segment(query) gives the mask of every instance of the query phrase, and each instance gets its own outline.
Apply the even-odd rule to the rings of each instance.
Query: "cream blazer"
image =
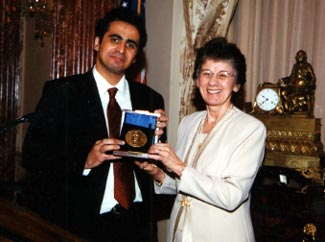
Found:
[[[162,186],[155,185],[155,192],[159,194],[177,194],[170,218],[167,238],[168,242],[255,242],[250,213],[250,191],[255,178],[264,157],[266,130],[262,122],[233,106],[213,129],[204,141],[202,152],[198,152],[195,158],[189,156],[189,160],[185,160],[191,147],[200,124],[206,115],[206,111],[196,112],[183,118],[178,128],[176,152],[180,159],[189,164],[184,170],[180,179],[167,176]],[[196,168],[191,166],[197,161]]]

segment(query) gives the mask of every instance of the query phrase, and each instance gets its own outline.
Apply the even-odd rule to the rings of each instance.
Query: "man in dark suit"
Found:
[[[90,241],[109,241],[120,242],[135,241],[139,242],[156,241],[156,224],[152,214],[153,184],[151,178],[135,165],[133,159],[114,156],[111,151],[119,149],[124,144],[122,140],[110,137],[110,131],[106,111],[110,98],[107,90],[111,88],[117,88],[116,99],[121,109],[135,109],[147,110],[160,113],[156,133],[164,141],[167,118],[164,111],[164,102],[162,96],[152,89],[139,83],[126,81],[125,72],[136,60],[137,55],[142,51],[147,39],[146,32],[141,19],[136,15],[125,9],[114,9],[97,23],[94,44],[94,49],[97,53],[95,65],[92,70],[84,74],[76,75],[46,82],[32,121],[26,135],[23,147],[23,165],[30,171],[34,186],[38,212],[50,220],[80,235]],[[135,193],[129,206],[122,206],[114,196],[114,163],[118,161],[125,164],[131,164],[134,183],[133,189]]]

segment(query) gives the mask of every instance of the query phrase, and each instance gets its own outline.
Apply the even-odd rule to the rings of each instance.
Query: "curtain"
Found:
[[[98,19],[104,16],[105,13],[111,9],[119,6],[119,0],[73,0],[69,1],[63,0],[54,0],[54,23],[53,36],[52,55],[51,78],[58,78],[64,76],[82,73],[86,72],[93,66],[94,62],[93,45],[95,30],[95,25]]]
[[[239,0],[238,7],[236,13],[230,27],[229,32],[228,39],[236,43],[240,48],[246,57],[247,67],[246,102],[254,102],[257,87],[259,82],[267,82],[276,83],[279,79],[290,75],[293,66],[295,62],[296,53],[300,50],[304,50],[307,54],[307,60],[313,67],[316,77],[315,105],[314,114],[316,118],[321,118],[322,125],[321,136],[322,142],[324,145],[325,137],[325,131],[324,127],[325,117],[325,68],[322,67],[325,62],[325,49],[322,47],[325,40],[324,14],[325,10],[325,1],[321,0],[306,1],[302,0],[288,0],[284,1],[280,0]]]
[[[194,87],[194,83],[192,79],[196,50],[202,46],[207,41],[216,36],[225,36],[228,30],[228,26],[235,11],[238,0],[183,0],[184,13],[185,29],[181,43],[181,67],[182,79],[180,82],[181,97],[180,106],[180,119],[184,116],[196,110],[192,103],[192,99]]]
[[[20,81],[20,62],[19,62],[22,45],[20,26],[21,0],[1,0],[0,17],[0,66],[1,70],[0,75],[0,127],[17,118]],[[14,178],[15,152],[16,133],[14,128],[8,130],[8,132],[0,133],[0,181],[12,181]]]

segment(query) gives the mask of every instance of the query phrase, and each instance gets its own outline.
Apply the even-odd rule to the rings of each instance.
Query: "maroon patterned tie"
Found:
[[[118,160],[113,162],[114,166],[114,196],[121,206],[128,209],[133,200],[135,196],[134,179],[133,172],[130,161],[126,160]],[[122,112],[115,98],[116,92],[119,90],[116,88],[111,88],[108,90],[110,99],[107,109],[107,114],[109,126],[110,138],[119,138],[120,131],[121,117]]]

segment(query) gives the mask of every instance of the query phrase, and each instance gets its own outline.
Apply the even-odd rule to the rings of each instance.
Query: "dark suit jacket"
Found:
[[[82,176],[83,171],[88,152],[97,140],[108,137],[103,110],[95,81],[91,71],[87,73],[49,81],[45,83],[42,95],[36,109],[34,118],[29,127],[24,141],[22,158],[23,166],[31,172],[37,192],[36,196],[41,198],[37,206],[40,213],[52,220],[66,226],[79,222],[99,213],[109,167],[111,163],[108,161],[96,168],[92,169],[88,176]],[[139,109],[153,111],[159,108],[164,108],[164,102],[162,96],[147,86],[133,82],[129,82],[132,103],[133,109]],[[134,170],[139,184],[145,206],[144,213],[144,218],[151,219],[152,178],[134,166]]]

